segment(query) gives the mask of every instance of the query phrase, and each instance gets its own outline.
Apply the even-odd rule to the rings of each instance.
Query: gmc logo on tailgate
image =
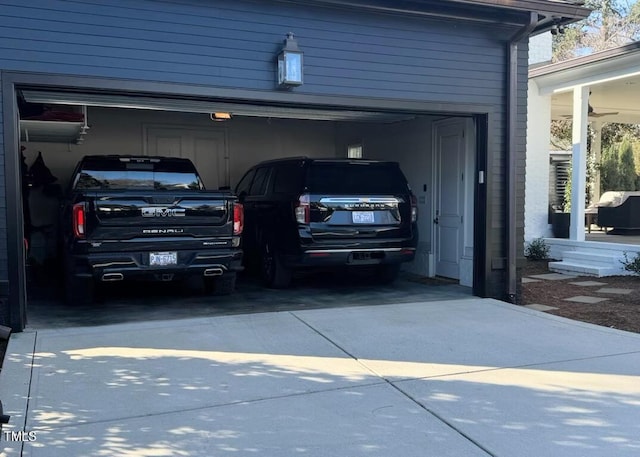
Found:
[[[181,217],[185,216],[185,209],[177,208],[155,207],[149,207],[145,208],[141,208],[142,217]]]

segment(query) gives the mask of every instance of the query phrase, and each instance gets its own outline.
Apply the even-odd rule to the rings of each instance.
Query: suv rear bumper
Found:
[[[224,273],[242,271],[242,250],[216,250],[214,251],[177,251],[177,263],[172,265],[156,266],[149,264],[150,253],[146,251],[119,253],[92,253],[84,255],[73,255],[70,259],[70,267],[74,276],[87,278],[91,277],[99,281],[114,281],[122,279],[136,279],[165,280],[169,278],[199,275],[200,276],[218,276]]]
[[[349,266],[390,264],[394,264],[412,261],[415,257],[416,248],[412,247],[399,247],[359,248],[355,247],[351,248],[326,248],[326,249],[314,247],[303,251],[301,256],[285,258],[285,262],[291,266]]]

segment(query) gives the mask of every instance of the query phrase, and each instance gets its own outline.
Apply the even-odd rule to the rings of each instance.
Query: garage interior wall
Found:
[[[82,144],[56,143],[21,142],[28,149],[24,152],[29,166],[41,151],[46,164],[57,178],[60,184],[65,187],[75,165],[86,154],[125,154],[140,155],[144,152],[145,128],[157,128],[219,132],[225,133],[230,161],[230,185],[234,187],[247,169],[258,161],[294,155],[321,156],[335,156],[334,125],[330,122],[261,118],[237,118],[224,122],[212,122],[207,114],[183,113],[128,109],[88,107],[88,118],[90,127]]]

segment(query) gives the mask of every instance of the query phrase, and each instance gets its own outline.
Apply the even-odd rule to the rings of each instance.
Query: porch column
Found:
[[[573,91],[573,111],[572,142],[573,146],[572,153],[572,172],[570,240],[585,241],[585,205],[586,171],[588,108],[589,86],[583,87],[575,87]]]
[[[599,201],[601,194],[600,171],[602,144],[602,122],[597,120],[592,122],[593,136],[591,145],[595,164],[596,164],[595,170],[591,186],[591,203]]]

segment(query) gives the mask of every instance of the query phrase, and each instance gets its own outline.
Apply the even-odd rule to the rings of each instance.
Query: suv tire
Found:
[[[270,288],[274,288],[278,289],[282,288],[286,288],[290,285],[292,278],[292,270],[284,265],[278,252],[274,249],[272,244],[264,242],[261,257],[261,274],[265,285]]]

